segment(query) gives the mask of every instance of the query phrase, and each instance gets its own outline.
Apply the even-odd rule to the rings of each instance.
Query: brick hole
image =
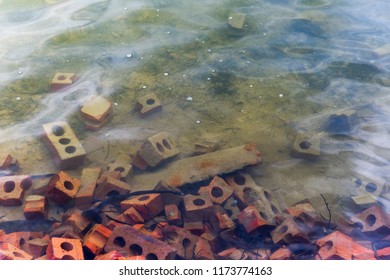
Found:
[[[17,252],[12,252],[13,255],[18,258],[23,258],[24,257],[21,253]]]
[[[72,141],[68,138],[61,138],[60,140],[59,138],[59,143],[63,145],[67,145]]]
[[[125,168],[123,167],[117,167],[113,170],[116,171],[117,171],[121,173],[125,171]]]
[[[365,190],[370,193],[374,193],[377,189],[377,185],[373,183],[369,183],[365,186]]]
[[[142,247],[137,244],[133,244],[129,246],[129,250],[130,256],[138,256],[142,255],[143,251]]]
[[[244,185],[246,182],[246,178],[242,175],[238,175],[234,176],[234,182],[239,185]]]
[[[64,80],[68,77],[65,75],[61,75],[56,78],[59,80]]]
[[[149,199],[151,197],[147,195],[144,196],[140,197],[139,196],[138,201],[145,201]]]
[[[226,212],[228,216],[232,216],[233,213],[231,209],[225,209]]]
[[[156,143],[156,145],[158,149],[160,152],[164,152],[164,148],[160,143]]]
[[[365,221],[368,225],[369,226],[371,227],[372,226],[376,223],[376,219],[375,215],[371,214],[367,216],[365,220]]]
[[[64,128],[58,125],[56,125],[52,127],[52,133],[56,136],[62,136],[65,132]]]
[[[65,152],[69,154],[71,154],[75,152],[76,151],[76,147],[72,146],[68,146],[65,148]]]
[[[32,182],[30,178],[27,178],[23,179],[20,183],[21,187],[25,190],[31,187],[32,183]]]
[[[64,187],[68,190],[73,190],[74,188],[73,184],[69,181],[65,181],[64,183]]]
[[[260,211],[259,213],[261,217],[265,220],[269,219],[268,218],[268,217],[264,212]]]
[[[168,149],[171,150],[172,148],[169,142],[170,141],[168,141],[165,139],[164,138],[162,142],[163,146],[164,146]]]
[[[126,242],[124,238],[120,236],[118,236],[113,240],[113,244],[122,248],[126,245]]]
[[[73,245],[71,243],[67,242],[62,242],[60,246],[63,250],[67,251],[71,251],[73,249]]]
[[[120,194],[117,190],[113,190],[109,192],[108,192],[106,196],[106,197],[118,195]]]
[[[182,245],[184,249],[190,248],[188,247],[191,245],[191,241],[187,238],[184,238],[182,241]]]
[[[308,141],[303,141],[299,143],[299,147],[304,150],[306,150],[310,148],[311,147],[311,143]]]
[[[7,181],[3,186],[3,188],[5,193],[9,193],[13,191],[15,189],[15,185],[16,186],[14,181]]]
[[[357,188],[359,188],[362,184],[363,183],[361,179],[358,178],[354,180],[355,186]]]
[[[288,229],[288,228],[285,224],[279,231],[280,234],[286,233]]]
[[[146,104],[151,105],[153,105],[155,102],[155,100],[151,98],[150,98],[146,100]]]
[[[19,247],[24,245],[25,243],[25,239],[23,238],[22,237],[19,241]]]
[[[271,204],[271,210],[275,213],[273,214],[278,214],[279,212],[279,211],[275,205]]]
[[[199,206],[205,205],[205,201],[202,199],[198,198],[194,200],[193,203],[194,205]]]
[[[223,195],[223,191],[220,187],[214,186],[211,191],[211,195],[216,198],[218,198],[222,196]]]
[[[63,260],[74,260],[74,257],[70,255],[65,255],[60,259]]]
[[[158,260],[158,259],[157,255],[153,254],[154,253],[150,253],[146,255],[146,260]]]
[[[267,200],[270,201],[271,199],[271,195],[266,191],[264,191],[264,194]]]
[[[328,250],[330,250],[333,246],[333,242],[330,240],[329,240],[325,242],[324,247]]]

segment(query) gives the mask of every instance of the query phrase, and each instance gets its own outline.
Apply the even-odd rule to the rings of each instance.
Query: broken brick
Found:
[[[46,197],[57,204],[64,205],[71,201],[76,195],[80,187],[80,180],[72,177],[67,173],[62,170],[55,175],[51,178],[48,184],[46,192]]]
[[[75,73],[72,73],[56,72],[51,82],[51,91],[58,91],[63,90],[72,85],[75,81],[76,77]]]
[[[213,204],[211,200],[208,195],[204,194],[198,196],[192,195],[185,195],[183,198],[185,213],[186,218],[187,218],[193,221],[199,221],[208,220],[212,212]]]
[[[27,220],[40,219],[42,219],[46,217],[47,213],[46,204],[46,200],[45,196],[35,195],[28,195],[25,200],[25,204],[23,209],[24,215]]]
[[[84,168],[81,175],[80,182],[80,186],[79,190],[76,195],[75,200],[75,205],[80,209],[85,209],[91,206],[93,200],[98,178],[100,177],[102,173],[102,169],[99,167],[93,167],[89,168]]]
[[[250,205],[241,212],[238,216],[238,222],[244,226],[245,230],[249,233],[263,226],[267,225],[267,222],[262,218],[260,214],[254,206]]]
[[[165,241],[169,244],[177,249],[177,255],[185,259],[191,258],[194,254],[194,249],[196,244],[199,237],[195,235],[193,235],[190,231],[183,228],[178,227],[174,226],[168,226],[164,228],[165,237]]]
[[[289,249],[284,246],[278,249],[270,255],[269,259],[272,260],[287,260],[291,259],[292,253]]]
[[[297,220],[291,217],[290,217],[286,219],[280,224],[271,232],[271,236],[274,243],[278,243],[282,241],[283,241],[288,244],[296,243],[300,243],[302,242],[304,243],[309,241],[309,237],[306,235],[307,230],[304,224]]]
[[[84,257],[81,240],[75,239],[63,238],[53,237],[50,241],[47,247],[46,252],[48,259],[55,260],[84,260]]]
[[[390,218],[389,214],[385,212],[381,207],[375,205],[359,213],[351,218],[351,221],[355,224],[360,224],[362,227],[361,231],[364,233],[373,234],[381,236],[385,236],[390,234]]]
[[[112,231],[108,228],[100,224],[95,224],[85,235],[83,241],[83,247],[93,254],[96,255],[100,254],[103,250],[108,240],[111,235]]]
[[[25,175],[16,175],[14,176],[8,176],[0,177],[0,204],[4,206],[17,206],[22,205],[24,196],[24,192],[31,186],[32,182],[29,176]]]
[[[217,176],[215,176],[208,186],[200,188],[198,193],[200,194],[204,193],[208,194],[213,203],[222,204],[233,194],[233,190],[232,189],[221,177]]]
[[[143,195],[139,195],[129,198],[131,199],[123,200],[120,204],[122,209],[127,209],[131,207],[133,207],[141,214],[144,219],[148,219],[152,218],[164,210],[164,204],[163,202],[160,194],[147,194]]]
[[[9,243],[3,242],[4,243],[0,243],[0,260],[31,260],[34,258],[26,252],[20,249]]]
[[[165,216],[168,222],[173,225],[179,225],[183,222],[182,221],[181,213],[176,204],[166,204],[164,208],[165,212]]]
[[[161,110],[162,109],[162,105],[160,101],[155,94],[151,93],[148,94],[137,99],[137,103],[136,107],[139,112],[141,117],[144,117],[148,116],[153,113]]]
[[[131,186],[127,183],[118,179],[111,177],[107,177],[105,181],[104,182],[99,184],[95,192],[95,193],[94,197],[99,200],[102,200],[112,195],[123,195],[129,193],[131,190]]]

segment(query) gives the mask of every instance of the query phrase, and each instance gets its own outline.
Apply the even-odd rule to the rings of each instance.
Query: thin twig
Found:
[[[332,217],[330,209],[327,201],[323,194],[320,194],[320,195],[322,198],[327,209],[328,213],[328,217],[327,222],[328,220],[327,231],[329,231],[330,230]],[[320,216],[325,220],[326,220],[321,213],[320,212]]]

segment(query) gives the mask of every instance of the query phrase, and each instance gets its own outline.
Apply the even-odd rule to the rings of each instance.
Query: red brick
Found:
[[[165,216],[168,222],[173,225],[181,225],[182,223],[182,218],[181,213],[176,204],[166,204],[164,208],[165,212]]]
[[[129,199],[125,200],[120,203],[122,209],[127,209],[131,207],[135,208],[142,216],[145,219],[149,219],[154,217],[158,214],[164,210],[164,204],[162,198],[160,194],[147,194],[145,195],[139,195],[132,197]]]
[[[309,238],[306,233],[307,229],[304,224],[300,223],[296,223],[298,222],[292,218],[287,218],[271,232],[271,236],[274,243],[278,243],[282,241],[283,241],[288,244],[300,242],[308,242]]]
[[[376,255],[377,253],[377,258],[383,260],[390,260],[390,247],[387,247],[379,250],[377,250]]]
[[[5,154],[7,155],[2,155],[0,158],[0,169],[7,169],[11,164],[13,160],[13,157],[9,154]]]
[[[4,206],[17,206],[22,205],[25,191],[31,186],[32,182],[29,176],[25,175],[18,175],[14,176],[8,176],[0,177],[0,204]]]
[[[89,168],[84,168],[82,172],[80,182],[80,186],[79,190],[76,195],[75,200],[75,205],[80,209],[85,209],[91,206],[93,200],[98,178],[99,178],[102,173],[102,169],[99,167],[93,167]]]
[[[20,249],[9,243],[7,243],[3,242],[5,243],[0,243],[0,260],[31,260],[34,258],[33,257],[24,251]]]
[[[273,253],[271,255],[269,258],[271,260],[287,260],[291,259],[292,253],[289,249],[283,246],[283,247],[280,248]]]
[[[60,171],[50,179],[46,192],[46,197],[57,204],[64,205],[70,202],[76,195],[80,187],[80,180],[76,178],[71,177],[69,174],[64,172],[65,171]]]
[[[199,260],[213,260],[215,259],[213,251],[212,251],[210,243],[206,239],[202,238],[199,238],[196,243],[194,250],[194,259]]]
[[[47,216],[46,201],[46,200],[45,196],[35,195],[28,195],[25,200],[25,204],[23,209],[24,215],[27,220],[39,219],[43,219]]]
[[[122,255],[126,257],[131,256],[143,256],[149,260],[155,260],[174,259],[176,255],[176,248],[175,248],[168,244],[152,237],[144,234],[130,226],[123,225],[114,229],[109,239],[105,248],[106,251],[116,251]]]
[[[112,231],[108,228],[100,224],[97,224],[92,227],[84,237],[83,242],[83,246],[89,250],[92,254],[97,255],[101,253],[106,245],[107,242],[112,233]]]
[[[208,194],[213,203],[222,204],[233,194],[233,189],[227,184],[225,180],[218,176],[215,176],[208,186],[199,188],[199,194],[206,193]]]
[[[103,97],[97,95],[97,96],[92,97],[89,101],[84,104],[80,110],[81,114],[86,118],[91,120],[95,122],[100,122],[102,121],[111,113],[112,109],[112,102],[109,101]]]
[[[97,189],[96,189],[94,197],[99,200],[102,200],[106,198],[111,195],[120,195],[129,193],[131,190],[131,186],[125,182],[122,181],[118,179],[116,179],[112,177],[107,177],[104,183],[98,185]]]
[[[29,232],[14,232],[6,234],[3,232],[1,232],[0,237],[0,242],[3,242],[11,244],[16,247],[21,249],[22,248],[21,246],[27,242],[31,237],[31,233]]]
[[[50,241],[47,248],[46,253],[48,259],[55,260],[84,260],[84,257],[81,240],[75,239],[63,238],[53,237]]]
[[[383,210],[380,206],[372,206],[351,218],[353,223],[358,223],[362,225],[362,232],[364,233],[384,235],[385,236],[390,234],[390,215]]]
[[[260,214],[254,206],[250,205],[241,212],[238,216],[238,222],[244,226],[245,230],[249,233],[263,226],[267,225],[267,222],[262,218]]]
[[[164,228],[165,237],[165,241],[169,244],[177,249],[177,255],[184,259],[191,259],[194,254],[194,249],[196,244],[199,237],[193,234],[188,230],[179,227],[173,226],[168,226]]]
[[[193,221],[201,221],[208,220],[211,214],[212,214],[213,204],[211,200],[208,195],[204,194],[198,196],[192,195],[185,195],[183,198],[185,213],[186,218],[190,219]]]
[[[234,228],[236,226],[232,219],[225,213],[215,213],[216,220],[214,224],[214,228],[215,228],[217,232],[225,230]]]
[[[130,220],[134,223],[132,224],[143,223],[144,223],[144,219],[140,213],[133,207],[131,207],[127,209],[122,213],[127,216],[129,220]]]
[[[82,232],[88,228],[90,226],[91,222],[90,220],[83,216],[81,210],[75,208],[71,214],[67,219],[67,221],[71,222],[80,232]]]

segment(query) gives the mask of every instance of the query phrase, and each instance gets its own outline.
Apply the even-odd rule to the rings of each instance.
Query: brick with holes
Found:
[[[227,184],[225,180],[218,176],[215,176],[208,186],[204,187],[201,187],[198,192],[199,194],[206,193],[208,194],[213,203],[222,204],[233,194],[233,189]]]
[[[175,258],[177,249],[174,247],[166,243],[152,237],[144,234],[130,226],[124,225],[114,229],[105,247],[105,251],[116,251],[120,254],[126,257],[131,256],[144,256],[148,260],[164,260],[166,259],[171,260]]]
[[[263,219],[258,211],[254,206],[250,205],[248,207],[241,211],[237,218],[238,218],[238,222],[244,226],[245,230],[249,233],[261,227],[266,226],[268,225],[267,221]]]
[[[150,93],[146,95],[138,98],[137,101],[136,107],[139,112],[141,117],[146,117],[162,109],[162,105],[160,101],[156,95],[152,93]]]
[[[67,204],[73,199],[74,199],[81,185],[80,180],[71,176],[67,173],[63,171],[59,171],[57,174],[52,177],[48,183],[46,191],[46,197],[50,200],[58,204],[63,205]]]
[[[165,241],[169,244],[177,249],[177,255],[182,258],[187,259],[191,259],[194,254],[194,249],[199,237],[191,233],[191,231],[185,229],[180,227],[172,226],[166,226],[163,230],[165,234]]]
[[[308,135],[301,133],[297,133],[297,134],[292,145],[291,153],[290,153],[292,157],[305,159],[308,160],[313,161],[320,157],[321,151],[321,139],[320,134],[316,135]]]
[[[97,200],[102,200],[106,198],[111,195],[120,195],[129,193],[131,190],[131,186],[127,183],[118,179],[111,177],[107,177],[105,181],[97,186],[94,196]]]
[[[131,199],[123,200],[120,204],[121,208],[123,209],[127,209],[131,207],[132,207],[139,212],[144,219],[151,219],[164,210],[164,204],[162,198],[160,194],[147,194],[143,195],[139,195],[129,198]]]
[[[91,167],[87,168],[83,168],[81,176],[80,181],[80,186],[79,190],[76,195],[75,200],[75,205],[80,209],[85,209],[89,207],[90,207],[93,202],[95,190],[96,190],[97,182],[98,178],[100,177],[102,173],[102,169],[99,167]]]
[[[127,154],[120,154],[115,160],[115,161],[109,164],[108,163],[107,170],[110,171],[119,171],[121,179],[124,180],[131,174],[132,170],[132,164],[130,164],[131,160],[131,157]]]
[[[150,167],[154,167],[167,160],[174,157],[179,154],[179,150],[176,146],[169,138],[168,133],[164,132],[160,132],[150,137],[143,143],[138,152],[138,154]]]
[[[213,204],[210,198],[207,194],[202,194],[197,196],[188,194],[183,197],[184,208],[185,212],[185,217],[189,220],[196,221],[200,221],[209,220],[210,217],[213,212]]]
[[[9,243],[4,242],[0,242],[0,260],[32,260],[33,258],[31,255],[24,251]]]
[[[76,77],[75,73],[70,73],[60,72],[56,72],[51,82],[51,90],[54,91],[58,91],[63,90],[70,86],[75,82],[76,78]]]
[[[32,185],[31,177],[27,175],[16,175],[14,176],[8,176],[0,177],[0,204],[4,206],[17,206],[22,205],[25,191]]]
[[[54,162],[57,167],[62,170],[71,169],[77,168],[83,164],[86,157],[86,153],[84,148],[67,122],[63,121],[59,121],[57,122],[48,123],[43,125],[43,133],[42,138],[51,154]]]
[[[351,218],[351,221],[356,224],[360,224],[362,227],[361,232],[373,235],[386,236],[390,234],[390,216],[381,206],[375,205],[357,214]]]
[[[100,224],[95,224],[85,235],[83,241],[83,247],[91,253],[95,255],[97,255],[101,253],[106,245],[107,242],[112,233],[112,231],[108,228]]]
[[[172,225],[181,225],[182,223],[182,217],[181,213],[176,204],[166,204],[164,208],[165,212],[165,216],[168,222]]]
[[[50,241],[47,247],[46,252],[48,259],[53,260],[84,260],[83,250],[81,240],[76,239],[53,237]]]
[[[306,233],[308,230],[307,226],[301,222],[292,217],[288,217],[271,232],[271,236],[274,243],[284,242],[288,244],[297,243],[304,243],[309,242],[309,238]]]

